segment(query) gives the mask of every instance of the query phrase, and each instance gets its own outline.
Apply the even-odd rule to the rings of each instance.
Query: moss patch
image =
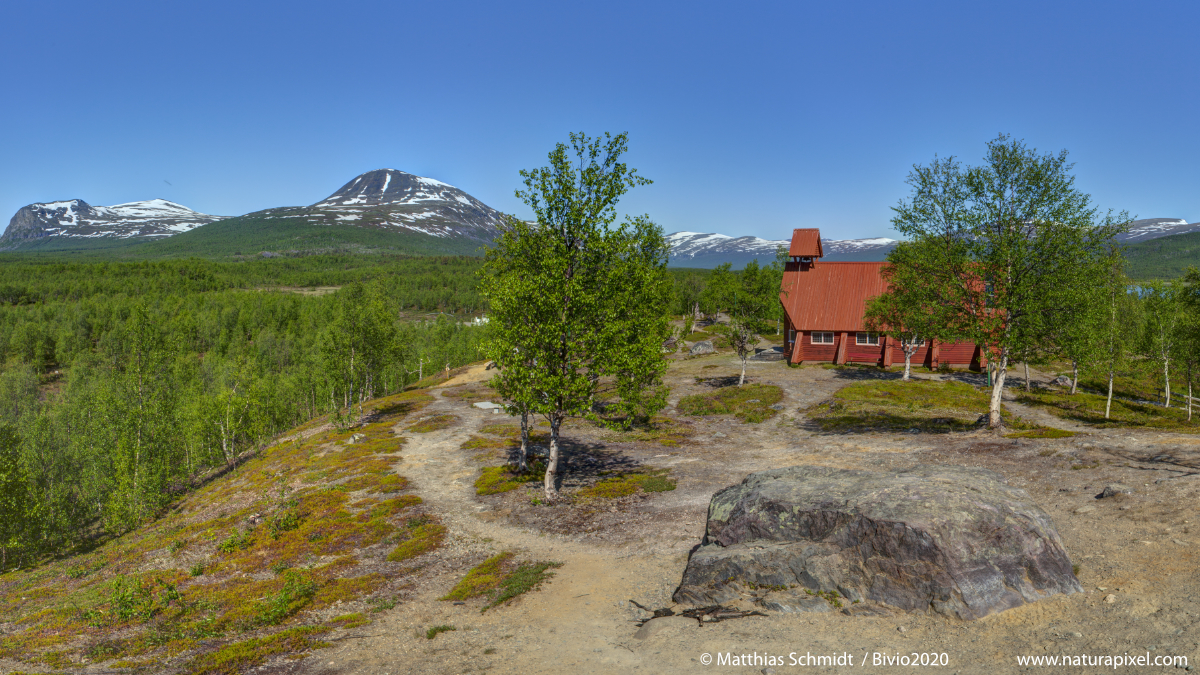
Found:
[[[928,432],[964,431],[975,428],[979,416],[988,410],[991,391],[955,381],[899,380],[873,380],[850,384],[837,392],[832,398],[806,409],[809,419],[822,431],[839,432],[858,430],[877,430],[906,431],[912,429]],[[1017,430],[1027,430],[1036,428],[1012,415],[1002,406],[1002,413],[1008,425]]]
[[[598,499],[612,499],[628,496],[640,491],[648,493],[676,490],[676,482],[668,477],[670,469],[655,469],[648,467],[645,471],[624,474],[600,480],[594,485],[580,490],[576,496],[579,500]]]
[[[543,480],[545,473],[544,465],[540,462],[534,462],[531,466],[529,472],[521,473],[511,465],[505,465],[483,468],[480,476],[475,483],[476,490],[478,495],[488,495],[497,494],[513,490],[526,483]]]
[[[1040,427],[1036,429],[1005,434],[1004,438],[1023,438],[1046,439],[1065,438],[1075,436],[1075,432],[1056,428],[1046,427]]]
[[[423,419],[408,427],[408,430],[418,433],[427,433],[448,428],[454,425],[459,420],[456,416],[449,414],[440,414]]]
[[[480,609],[483,611],[509,602],[515,598],[539,586],[555,574],[549,570],[562,566],[560,562],[527,562],[515,563],[513,552],[503,552],[486,560],[474,568],[445,596],[439,599],[446,601],[462,601],[486,596],[490,600]]]
[[[468,572],[447,595],[439,599],[445,601],[462,601],[491,594],[498,588],[508,572],[512,571],[512,566],[513,552],[503,552],[486,560]]]
[[[189,675],[238,675],[263,664],[271,656],[287,653],[292,654],[330,646],[330,643],[319,640],[317,636],[327,633],[330,629],[322,627],[301,627],[291,629],[266,637],[252,639],[233,643],[214,651],[194,658],[184,668]]]
[[[783,396],[782,388],[774,385],[748,384],[741,387],[733,386],[722,387],[714,392],[691,395],[679,400],[678,409],[684,414],[696,416],[731,414],[746,423],[758,423],[769,419],[778,413],[771,406],[780,402]]]
[[[1168,408],[1152,403],[1141,403],[1113,398],[1109,419],[1104,418],[1106,396],[1082,392],[1074,394],[1044,391],[1034,391],[1029,393],[1019,392],[1017,400],[1028,405],[1038,406],[1059,417],[1101,428],[1147,428],[1166,429],[1188,433],[1200,432],[1200,414],[1194,415],[1194,421],[1188,421],[1186,409]]]

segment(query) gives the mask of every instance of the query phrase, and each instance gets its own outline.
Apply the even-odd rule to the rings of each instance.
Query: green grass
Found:
[[[990,391],[959,382],[879,380],[853,383],[842,388],[828,400],[807,409],[809,419],[823,431],[878,430],[903,431],[915,428],[927,432],[961,431],[974,428],[979,416],[987,412],[990,399]],[[1033,427],[1010,414],[1008,410],[1002,407],[1002,415],[1010,429],[1025,430]]]
[[[1041,407],[1055,416],[1102,428],[1147,428],[1164,429],[1191,433],[1200,432],[1200,409],[1192,421],[1188,422],[1185,409],[1165,408],[1160,405],[1121,400],[1114,397],[1109,420],[1104,418],[1106,396],[1083,392],[1073,394],[1035,390],[1029,393],[1020,392],[1017,400],[1028,405]]]
[[[679,411],[687,415],[700,416],[732,414],[744,423],[759,423],[776,415],[777,411],[769,407],[782,401],[783,392],[781,388],[773,385],[748,384],[741,387],[731,386],[721,388],[711,393],[704,393],[687,396],[680,400],[678,407]]]
[[[444,632],[449,632],[458,630],[454,626],[448,625],[439,625],[431,627],[427,630],[425,635],[426,639],[431,640],[435,639],[436,636]]]

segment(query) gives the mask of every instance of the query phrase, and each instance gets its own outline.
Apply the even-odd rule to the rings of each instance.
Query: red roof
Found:
[[[887,285],[881,275],[885,262],[819,262],[811,265],[791,262],[785,266],[780,299],[794,329],[798,331],[866,331],[863,317],[867,300],[887,291]],[[795,250],[797,238],[793,237],[792,249]],[[806,230],[795,230],[798,234]]]
[[[789,251],[789,257],[821,257],[823,254],[821,245],[819,229],[813,228],[809,229],[794,229]]]

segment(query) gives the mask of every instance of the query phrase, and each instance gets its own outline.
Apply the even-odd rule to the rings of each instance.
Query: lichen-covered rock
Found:
[[[715,349],[712,341],[706,340],[702,340],[693,344],[689,351],[690,355],[698,355],[715,353]]]
[[[681,603],[726,604],[740,598],[763,599],[762,589],[808,589],[847,604],[868,601],[907,611],[931,611],[970,620],[1056,594],[1082,592],[1061,540],[1049,516],[1024,491],[1005,484],[999,475],[985,469],[922,465],[906,471],[885,473],[803,466],[752,473],[741,483],[717,492],[711,500],[704,542],[691,556],[674,600]]]

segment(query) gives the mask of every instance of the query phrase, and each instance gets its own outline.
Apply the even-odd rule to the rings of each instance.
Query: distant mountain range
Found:
[[[0,250],[52,251],[59,253],[101,252],[106,256],[137,258],[192,256],[219,258],[335,252],[388,252],[421,255],[450,254],[475,255],[498,234],[504,215],[458,188],[436,180],[392,169],[380,169],[359,175],[326,198],[311,205],[271,208],[236,217],[211,216],[163,199],[95,207],[81,199],[31,204],[18,210],[0,239]],[[1130,245],[1129,257],[1137,269],[1169,271],[1200,264],[1200,251],[1191,240],[1200,236],[1200,224],[1168,218],[1134,220],[1129,231],[1118,239]],[[774,259],[776,247],[789,245],[789,240],[682,231],[666,235],[671,247],[669,264],[674,267],[711,268],[728,261],[737,269],[754,259],[765,265]],[[882,261],[898,242],[890,238],[822,239],[826,261]]]
[[[758,260],[759,264],[765,265],[774,260],[776,247],[788,247],[790,240],[769,240],[751,236],[733,237],[727,235],[711,233],[678,232],[666,236],[671,246],[670,265],[677,267],[712,268],[726,262],[732,263],[734,268],[740,268],[752,260]],[[897,240],[886,238],[869,238],[865,239],[822,239],[822,247],[825,254],[823,260],[838,261],[868,261],[883,260],[896,244]]]
[[[165,237],[184,232],[217,220],[222,217],[199,213],[176,203],[161,199],[156,199],[109,206],[92,206],[80,198],[64,201],[31,204],[22,208],[14,215],[0,240],[0,247],[11,248],[49,238],[113,238],[120,239]]]
[[[313,227],[324,228],[315,239],[332,246],[341,237],[361,247],[388,243],[387,233],[397,234],[412,249],[412,235],[443,240],[442,246],[425,241],[415,247],[461,252],[472,241],[473,248],[494,238],[504,216],[461,190],[443,182],[390,169],[381,169],[360,175],[323,200],[309,206],[272,208],[232,218],[203,214],[162,199],[106,207],[89,205],[81,199],[28,205],[19,210],[0,239],[0,250],[27,249],[56,250],[78,248],[130,246],[185,233],[191,236],[152,249],[177,249],[182,241],[197,243],[199,251],[211,251],[213,236],[238,248],[289,246],[301,250],[311,250]],[[246,241],[246,233],[262,232],[264,224],[275,233]],[[375,232],[346,233],[346,238],[335,234],[348,228]],[[246,232],[233,232],[241,225]],[[197,228],[208,225],[202,234]]]
[[[1158,218],[1136,220],[1132,222],[1129,230],[1124,234],[1115,238],[1119,241],[1131,244],[1164,237],[1190,233],[1200,231],[1200,223],[1189,223],[1180,219]]]

